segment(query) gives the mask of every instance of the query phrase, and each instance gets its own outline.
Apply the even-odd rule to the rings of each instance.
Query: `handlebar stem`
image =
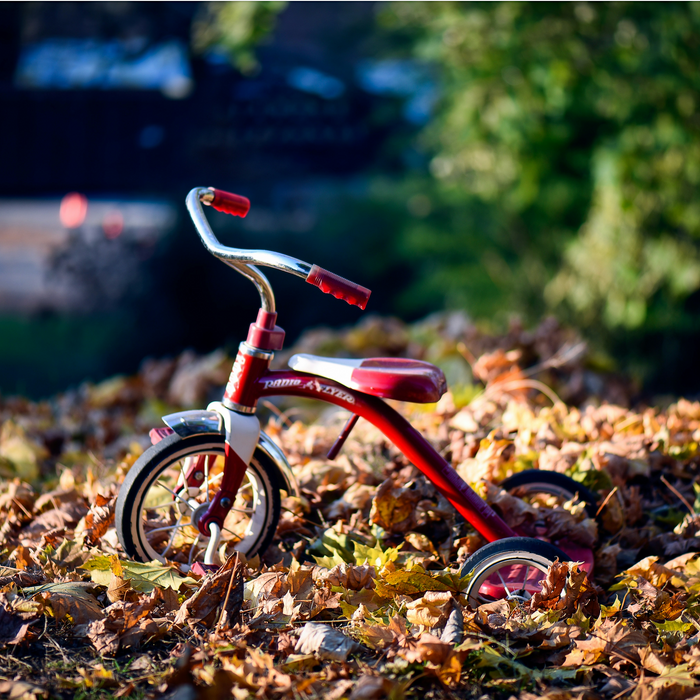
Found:
[[[208,251],[254,283],[260,296],[262,309],[271,313],[276,312],[274,295],[270,284],[266,277],[255,265],[261,265],[284,271],[306,279],[311,271],[311,265],[295,258],[271,251],[261,250],[247,250],[223,246],[214,235],[202,208],[202,202],[209,204],[214,197],[210,188],[196,187],[189,192],[186,199],[186,205],[201,240]]]

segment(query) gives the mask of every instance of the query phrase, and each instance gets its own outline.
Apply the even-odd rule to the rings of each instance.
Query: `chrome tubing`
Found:
[[[186,196],[186,206],[204,246],[210,253],[230,266],[255,284],[261,299],[261,306],[265,311],[275,312],[275,300],[271,286],[266,277],[255,265],[268,266],[306,279],[311,271],[311,265],[295,258],[271,251],[239,249],[223,246],[214,235],[203,211],[201,201],[211,201],[213,194],[209,188],[195,187]]]

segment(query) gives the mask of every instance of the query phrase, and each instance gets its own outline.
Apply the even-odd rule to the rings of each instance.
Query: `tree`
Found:
[[[449,287],[453,299],[479,315],[519,311],[529,315],[549,309],[611,342],[623,335],[687,330],[698,319],[688,309],[688,299],[700,289],[700,116],[697,111],[700,94],[700,8],[694,3],[502,3],[418,2],[387,4],[380,15],[381,26],[389,30],[397,52],[432,65],[443,93],[432,119],[420,136],[420,143],[429,160],[429,178],[423,187],[428,201],[421,218],[403,230],[403,254],[415,262],[430,258],[415,289],[435,300],[438,288]]]

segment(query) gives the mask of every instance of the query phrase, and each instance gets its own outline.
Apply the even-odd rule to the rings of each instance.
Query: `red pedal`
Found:
[[[191,569],[191,572],[199,576],[203,577],[210,573],[218,571],[219,567],[215,565],[209,565],[203,564],[199,562],[195,562]]]

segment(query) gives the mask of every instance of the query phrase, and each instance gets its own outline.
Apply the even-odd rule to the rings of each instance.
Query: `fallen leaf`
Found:
[[[376,569],[372,566],[356,566],[343,563],[336,566],[325,574],[322,573],[317,576],[317,580],[327,582],[329,585],[358,591],[366,588],[370,589],[374,587],[374,580],[376,576]]]
[[[431,628],[444,625],[447,620],[453,599],[451,592],[445,591],[429,591],[422,597],[407,603],[405,617],[412,624],[421,625],[428,628]]]
[[[353,688],[352,693],[350,693],[349,700],[378,700],[384,698],[391,697],[391,692],[395,685],[390,679],[379,676],[373,676],[365,674],[360,676],[358,680],[352,684]]]
[[[449,644],[456,645],[461,643],[464,633],[464,622],[463,611],[460,605],[453,601],[451,609],[446,623],[440,638],[441,641]]]
[[[416,520],[416,505],[422,497],[422,490],[415,485],[407,487],[397,487],[392,479],[387,479],[379,486],[373,499],[370,514],[370,522],[378,525],[389,532],[398,533],[406,533],[414,527]]]
[[[448,591],[452,589],[445,583],[426,573],[417,571],[398,570],[387,574],[375,582],[375,591],[380,597],[389,598],[397,594],[409,595],[429,591]]]
[[[64,582],[51,584],[25,589],[25,593],[40,593],[43,600],[51,606],[55,617],[59,620],[69,617],[75,625],[83,625],[104,617],[103,611],[93,596],[87,592],[87,588],[93,588],[92,584],[87,584],[80,582]]]
[[[176,627],[183,627],[187,622],[200,623],[210,626],[214,621],[216,613],[220,606],[227,602],[227,625],[235,619],[240,609],[234,611],[233,606],[239,605],[242,599],[243,579],[243,566],[240,562],[236,552],[213,574],[208,575],[202,580],[199,590],[190,598],[184,602],[178,611],[174,623]],[[233,597],[225,598],[230,585],[234,592]]]
[[[78,524],[75,533],[76,537],[81,536],[85,543],[90,546],[95,546],[107,531],[114,521],[114,512],[116,496],[105,496],[101,494],[97,494],[95,502],[91,504],[89,511]]]
[[[129,579],[132,587],[138,591],[146,593],[152,592],[154,588],[171,588],[177,591],[184,585],[196,585],[196,580],[190,577],[184,577],[172,568],[155,561],[147,564],[131,561],[122,561],[118,564],[123,572],[123,577]],[[102,555],[96,555],[87,560],[80,568],[90,571],[91,579],[99,585],[109,586],[112,579],[113,567],[118,565],[114,562],[119,561],[116,557],[110,557]]]
[[[346,661],[349,655],[360,650],[360,644],[347,637],[339,630],[327,624],[312,622],[308,622],[301,630],[300,636],[294,651],[299,654],[314,654],[317,658],[335,661]]]
[[[0,680],[0,696],[13,700],[36,700],[49,698],[49,692],[41,687],[23,680],[16,680],[12,681],[6,680]]]
[[[0,593],[0,647],[10,644],[15,644],[21,641],[25,636],[30,625],[39,618],[36,614],[19,612],[12,609],[4,595]]]

